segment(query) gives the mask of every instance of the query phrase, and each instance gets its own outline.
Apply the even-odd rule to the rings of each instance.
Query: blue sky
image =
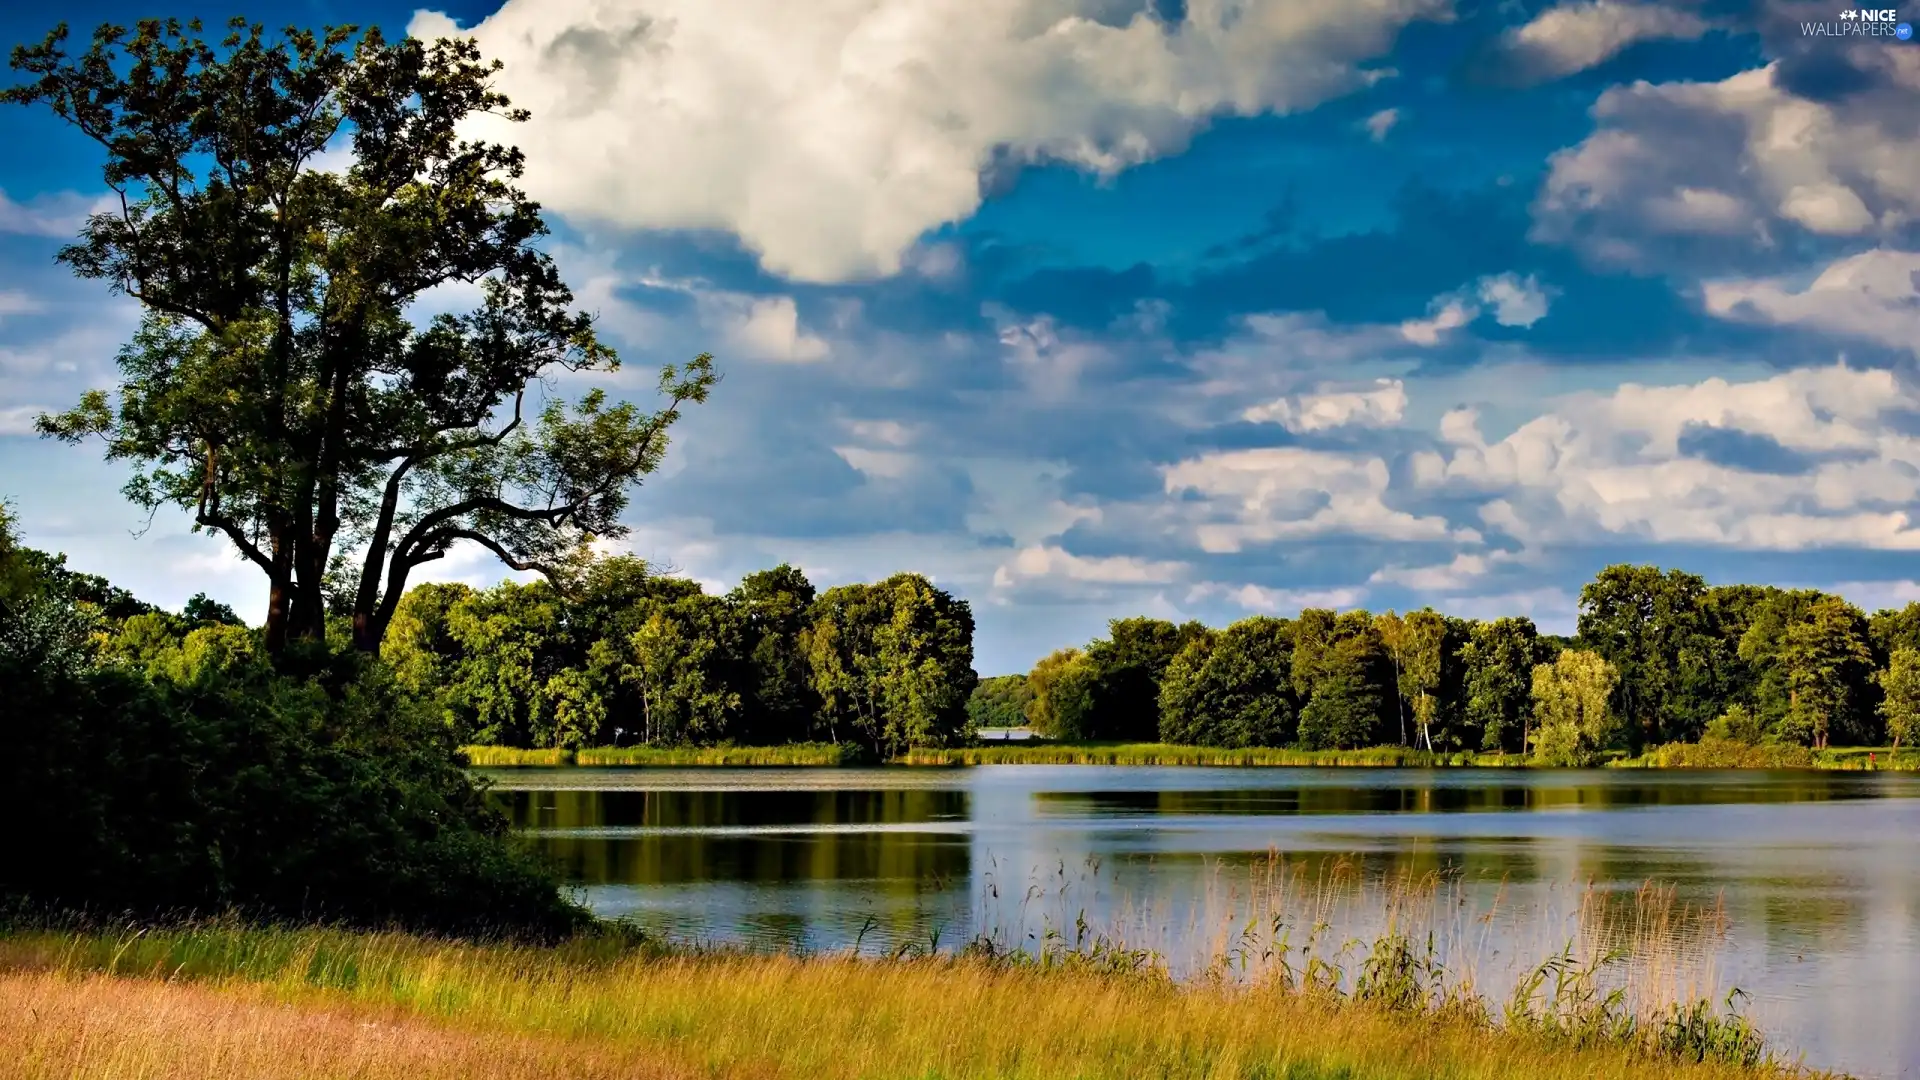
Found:
[[[631,549],[715,586],[787,559],[825,585],[917,568],[975,604],[981,672],[1013,671],[1130,613],[1223,621],[1310,605],[1529,614],[1551,629],[1570,629],[1580,584],[1610,561],[1652,561],[1724,580],[1832,587],[1870,608],[1914,599],[1920,517],[1920,42],[1807,32],[1840,12],[1830,5],[1430,0],[517,0],[429,10],[342,1],[249,6],[268,24],[351,22],[418,34],[470,33],[506,64],[501,84],[535,119],[503,133],[529,153],[528,189],[550,209],[555,256],[626,362],[613,388],[644,394],[652,365],[711,350],[725,375],[711,402],[685,421],[668,465],[633,501]],[[102,188],[90,146],[43,115],[0,111],[0,488],[22,511],[28,539],[169,605],[203,589],[250,612],[263,603],[258,575],[175,516],[152,521],[119,497],[120,467],[30,435],[31,416],[110,380],[136,312],[55,266],[52,255]],[[74,25],[195,11],[79,2],[62,10]],[[477,550],[435,566],[438,576],[490,583],[502,572]],[[49,28],[36,12],[8,5],[0,37],[26,41]]]

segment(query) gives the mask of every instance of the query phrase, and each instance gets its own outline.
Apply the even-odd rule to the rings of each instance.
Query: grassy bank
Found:
[[[1420,1078],[1755,1078],[1793,1071],[1766,1061],[1745,1022],[1700,1008],[1642,1020],[1609,1012],[1599,997],[1557,993],[1495,1015],[1442,990],[1404,941],[1374,950],[1347,981],[1306,970],[1300,979],[1174,981],[1135,955],[1080,951],[1020,962],[981,954],[873,959],[663,951],[596,937],[555,948],[452,944],[403,936],[213,927],[141,933],[17,933],[0,940],[0,1051],[24,1080],[103,1078],[316,1078],[721,1077],[829,1080],[1136,1077],[1397,1080]]]
[[[1527,758],[1500,753],[1434,753],[1403,747],[1381,747],[1355,750],[1306,751],[1283,748],[1222,748],[1155,743],[1057,742],[1036,740],[961,747],[913,749],[891,760],[889,764],[934,767],[1025,764],[1048,765],[1217,766],[1425,768],[1468,767],[1527,767]],[[848,745],[795,744],[778,746],[744,746],[525,750],[505,747],[469,746],[463,750],[474,767],[561,766],[569,765],[639,767],[755,766],[824,767],[863,764],[863,758]],[[1884,748],[1841,748],[1816,751],[1801,746],[1770,744],[1756,746],[1711,741],[1698,744],[1669,744],[1632,758],[1617,758],[1605,764],[1617,768],[1716,769],[1920,770],[1920,751],[1905,748],[1896,756]]]
[[[1280,748],[1223,748],[1151,743],[1036,743],[913,750],[896,760],[907,765],[1063,764],[1169,766],[1173,765],[1252,766],[1442,767],[1451,765],[1500,764],[1500,755],[1438,754],[1401,747],[1385,747],[1346,751],[1305,751]]]
[[[507,747],[471,746],[462,748],[473,767],[559,766],[564,765],[633,767],[764,766],[839,766],[857,763],[858,757],[851,746],[813,743],[769,746],[651,747],[528,750]]]
[[[1655,748],[1638,757],[1623,759],[1609,764],[1624,768],[1709,769],[1805,769],[1829,771],[1920,771],[1920,753],[1904,748],[1896,755],[1887,748],[1831,748],[1817,751],[1805,746],[1777,744],[1752,745],[1724,740],[1709,740],[1696,744],[1671,744]]]

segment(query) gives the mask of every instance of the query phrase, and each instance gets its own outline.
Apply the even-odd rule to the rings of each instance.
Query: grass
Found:
[[[654,747],[531,750],[490,746],[472,746],[461,748],[473,767],[560,766],[681,767],[700,766],[836,766],[854,764],[859,759],[855,749],[848,745],[812,743],[768,746]]]
[[[1382,936],[1347,973],[1327,963],[1269,965],[1247,979],[1210,975],[1176,982],[1149,955],[1083,941],[1016,954],[981,945],[952,955],[902,950],[890,959],[671,949],[600,934],[554,948],[445,942],[401,935],[210,925],[117,933],[33,930],[0,937],[0,1051],[21,1080],[362,1077],[368,1080],[566,1077],[1087,1080],[1142,1077],[1259,1080],[1414,1080],[1418,1078],[1754,1078],[1799,1072],[1771,1060],[1750,1024],[1712,1002],[1634,1014],[1573,951],[1549,961],[1498,1010],[1475,1003],[1406,935]]]
[[[1502,755],[1432,753],[1403,747],[1385,747],[1344,751],[1305,751],[1281,748],[1221,748],[1153,743],[1033,742],[1017,744],[912,750],[896,759],[897,763],[911,765],[1064,764],[1169,766],[1176,765],[1232,766],[1273,766],[1434,767],[1502,764]]]
[[[893,758],[889,764],[938,767],[1020,764],[1067,765],[1440,768],[1447,767],[1527,767],[1527,758],[1499,753],[1435,753],[1404,747],[1381,747],[1352,750],[1307,751],[1282,748],[1224,748],[1152,743],[1030,741],[950,748],[915,749]],[[742,766],[830,767],[863,764],[865,760],[851,744],[812,743],[770,746],[658,747],[529,750],[494,746],[470,746],[462,749],[474,767],[563,766],[677,767]],[[1817,751],[1795,745],[1767,744],[1752,746],[1721,739],[1696,744],[1676,743],[1655,748],[1638,757],[1610,760],[1609,767],[1687,769],[1787,769],[1864,770],[1870,767],[1882,770],[1920,770],[1920,752],[1906,747],[1896,756],[1886,748],[1837,748]]]
[[[1897,754],[1885,747],[1833,748],[1818,751],[1800,745],[1767,743],[1752,745],[1730,740],[1709,739],[1696,744],[1678,743],[1657,747],[1640,756],[1609,763],[1617,767],[1688,769],[1805,769],[1829,771],[1853,771],[1857,770],[1900,771],[1920,770],[1920,753],[1904,748]]]

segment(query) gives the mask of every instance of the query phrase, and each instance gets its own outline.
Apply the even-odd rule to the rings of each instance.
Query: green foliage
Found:
[[[1620,733],[1618,719],[1610,706],[1619,677],[1611,665],[1596,652],[1568,649],[1551,664],[1538,664],[1533,670],[1533,700],[1537,729],[1534,739],[1534,757],[1539,764],[1556,767],[1586,767],[1597,763],[1603,750],[1610,748]]]
[[[1904,744],[1912,745],[1920,740],[1920,650],[1904,644],[1892,649],[1887,668],[1879,674],[1878,679],[1884,695],[1880,710],[1895,753]]]
[[[1523,617],[1505,617],[1489,623],[1474,623],[1459,654],[1464,673],[1465,711],[1468,725],[1482,732],[1480,745],[1485,749],[1521,753],[1532,712],[1532,671],[1543,659],[1544,650],[1532,621]]]
[[[772,569],[748,575],[729,597],[744,617],[746,677],[743,739],[752,742],[778,742],[804,736],[812,727],[819,704],[809,684],[806,658],[800,642],[816,592],[801,570],[784,563]]]
[[[1867,623],[1858,610],[1837,597],[1824,597],[1812,603],[1803,617],[1787,628],[1779,653],[1779,665],[1785,670],[1790,702],[1780,730],[1785,737],[1820,748],[1827,747],[1831,735],[1838,734],[1845,741],[1860,742],[1873,738],[1870,726],[1873,659],[1867,641]]]
[[[10,748],[0,781],[36,808],[36,827],[22,836],[26,849],[0,867],[0,898],[38,908],[174,916],[235,910],[269,918],[337,920],[370,927],[397,923],[435,932],[565,934],[584,922],[585,913],[561,899],[553,879],[505,837],[506,824],[461,769],[445,726],[402,690],[384,667],[350,653],[320,658],[310,677],[277,673],[256,630],[220,623],[198,625],[156,612],[134,615],[118,628],[55,590],[0,600],[0,731]]]
[[[1731,658],[1728,644],[1708,618],[1707,587],[1702,578],[1676,570],[1666,571],[1650,566],[1609,566],[1582,590],[1578,632],[1581,645],[1598,653],[1619,673],[1619,708],[1629,740],[1637,747],[1668,740],[1697,738],[1709,720],[1719,712],[1726,667]]]
[[[975,728],[1010,728],[1027,724],[1026,708],[1033,699],[1033,691],[1026,674],[1014,674],[980,679],[968,702],[969,723]]]
[[[670,602],[655,605],[646,622],[629,638],[633,662],[625,667],[625,677],[639,686],[642,700],[642,738],[647,744],[674,745],[716,742],[737,725],[743,703],[737,660],[740,654],[740,625],[735,608],[721,599],[695,593]]]
[[[1162,679],[1160,695],[1160,737],[1163,742],[1215,747],[1273,746],[1293,742],[1297,728],[1296,712],[1289,677],[1293,653],[1293,623],[1257,615],[1232,624],[1222,632],[1195,636],[1170,663]]]
[[[1027,676],[1026,685],[1032,697],[1025,709],[1027,722],[1038,735],[1051,739],[1074,740],[1089,738],[1095,704],[1096,669],[1086,654],[1074,649],[1062,649],[1042,658]]]
[[[828,590],[817,598],[801,643],[808,660],[810,685],[821,701],[821,716],[830,742],[853,737],[878,756],[890,756],[911,746],[940,746],[966,738],[968,730],[967,702],[978,680],[971,667],[973,621],[970,607],[916,574],[899,574],[873,585],[847,585]]]
[[[1649,749],[1642,758],[1620,762],[1625,768],[1638,766],[1680,769],[1801,769],[1818,767],[1819,762],[1811,749],[1801,745],[1772,742],[1751,744],[1710,734],[1697,743],[1677,743]]]
[[[265,645],[277,655],[289,639],[323,640],[328,610],[345,611],[358,648],[377,651],[412,570],[466,541],[490,550],[510,566],[564,577],[592,539],[623,536],[628,490],[663,460],[667,431],[687,404],[703,401],[716,379],[708,356],[660,373],[665,407],[650,413],[593,389],[572,405],[554,400],[536,416],[525,413],[527,388],[557,370],[611,369],[616,364],[541,246],[547,227],[519,187],[525,163],[516,149],[460,137],[475,114],[526,120],[491,84],[494,71],[470,39],[387,41],[379,31],[346,27],[271,36],[240,19],[211,41],[196,22],[146,20],[133,27],[101,26],[83,54],[69,55],[66,27],[12,53],[12,68],[27,77],[0,100],[49,110],[98,144],[115,208],[92,216],[59,260],[143,305],[143,325],[119,355],[120,382],[113,392],[89,391],[72,411],[39,419],[41,433],[69,440],[103,436],[109,458],[133,465],[127,495],[147,507],[175,506],[230,543],[269,579]],[[422,293],[453,280],[479,284],[479,306],[416,326],[407,316]],[[346,168],[328,167],[326,156],[350,147]]]
[[[1085,652],[1093,671],[1093,696],[1087,737],[1124,740],[1154,738],[1159,728],[1159,701],[1162,681],[1171,662],[1186,645],[1207,632],[1202,624],[1192,621],[1180,625],[1154,618],[1112,619],[1106,637],[1090,642]]]
[[[1734,704],[1708,725],[1703,741],[1716,740],[1737,743],[1747,746],[1756,746],[1764,741],[1765,731],[1758,717],[1744,705]]]
[[[1389,653],[1370,617],[1363,611],[1340,616],[1332,625],[1332,635],[1319,653],[1311,684],[1311,696],[1300,713],[1299,742],[1307,749],[1350,749],[1382,741],[1393,708],[1394,676]]]

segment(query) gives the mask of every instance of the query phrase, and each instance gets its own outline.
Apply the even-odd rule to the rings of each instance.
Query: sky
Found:
[[[553,257],[624,363],[599,384],[647,403],[656,366],[711,351],[724,378],[631,503],[628,550],[722,590],[748,572],[789,560],[822,587],[916,569],[973,604],[978,670],[1009,673],[1132,614],[1221,623],[1309,606],[1529,615],[1549,631],[1571,631],[1581,584],[1611,562],[1659,563],[1708,578],[1834,589],[1871,610],[1920,598],[1920,47],[1828,3],[1406,0],[468,0],[452,8],[309,0],[244,8],[268,25],[348,23],[423,37],[466,34],[504,64],[498,84],[533,119],[474,130],[525,149],[528,191],[548,209]],[[15,503],[27,541],[170,607],[203,590],[247,613],[264,607],[264,579],[179,514],[148,515],[120,496],[126,466],[32,434],[32,416],[107,386],[139,312],[52,259],[104,190],[92,146],[47,114],[0,110],[0,494]],[[60,11],[73,25],[230,11],[74,0]],[[474,549],[422,570],[485,585],[509,575]],[[0,42],[39,39],[53,10],[6,4]]]

